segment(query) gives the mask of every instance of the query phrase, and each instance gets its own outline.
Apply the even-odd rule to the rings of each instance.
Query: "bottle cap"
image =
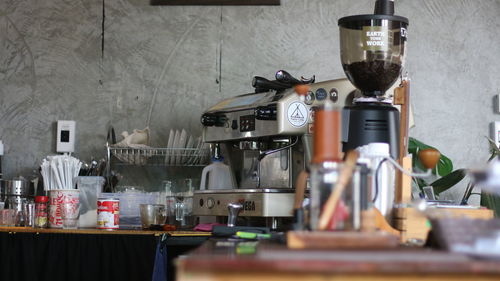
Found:
[[[35,196],[35,203],[44,203],[48,202],[48,196]]]
[[[218,156],[220,157],[212,157],[211,160],[213,162],[222,162],[224,161],[224,157],[222,156]]]

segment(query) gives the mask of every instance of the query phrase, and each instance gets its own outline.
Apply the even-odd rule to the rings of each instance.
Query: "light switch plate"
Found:
[[[490,124],[491,138],[491,139],[495,141],[496,145],[499,146],[500,144],[500,121],[495,121]]]
[[[75,143],[76,123],[75,121],[65,120],[58,120],[57,123],[57,132],[56,151],[62,153],[74,152]]]
[[[494,96],[494,104],[493,108],[494,106],[494,111],[496,114],[500,114],[500,94],[498,94]]]

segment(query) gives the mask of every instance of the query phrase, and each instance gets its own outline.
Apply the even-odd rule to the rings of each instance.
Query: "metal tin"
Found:
[[[5,180],[3,181],[5,185],[5,194],[8,195],[12,195],[25,196],[30,195],[29,184],[27,180],[19,179],[16,179],[12,180]]]
[[[104,229],[111,230],[119,228],[119,199],[115,198],[98,198],[97,203],[97,229]]]

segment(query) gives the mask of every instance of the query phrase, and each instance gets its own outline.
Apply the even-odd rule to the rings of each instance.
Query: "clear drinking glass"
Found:
[[[24,198],[18,198],[14,196],[12,196],[9,204],[9,208],[15,210],[15,214],[14,223],[15,226],[24,226],[25,222],[24,209],[24,207],[27,202],[28,201]]]
[[[165,224],[166,216],[166,210],[165,205],[161,204],[140,204],[140,211],[142,227],[144,229],[160,229]]]
[[[194,217],[192,214],[192,210],[193,196],[184,196],[180,194],[174,198],[176,199],[175,207],[175,215],[176,225],[180,228],[186,229],[194,226]]]
[[[182,180],[182,183],[179,189],[183,192],[178,192],[174,194],[175,201],[174,205],[175,215],[175,224],[180,228],[188,229],[194,226],[194,216],[192,215],[193,195],[194,190],[193,179],[187,178]]]
[[[35,217],[35,203],[31,202],[30,202],[23,205],[24,225],[24,226],[29,227],[34,227]]]
[[[0,210],[0,225],[5,226],[15,226],[15,222],[17,211],[18,210],[10,209],[2,209],[4,210]]]
[[[61,206],[61,214],[63,226],[63,229],[76,229],[78,228],[79,212],[79,204],[75,203],[62,203]]]

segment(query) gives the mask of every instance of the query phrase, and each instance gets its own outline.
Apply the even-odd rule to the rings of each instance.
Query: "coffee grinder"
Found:
[[[375,14],[349,16],[339,19],[338,23],[340,30],[340,48],[342,65],[347,77],[354,86],[361,91],[362,96],[354,99],[354,105],[345,107],[343,112],[344,124],[348,124],[343,130],[343,150],[347,151],[374,142],[388,143],[390,147],[390,154],[392,158],[397,159],[399,155],[399,111],[392,104],[391,100],[384,96],[385,92],[399,79],[405,59],[408,19],[404,17],[394,15],[394,0],[377,0],[375,6]]]

